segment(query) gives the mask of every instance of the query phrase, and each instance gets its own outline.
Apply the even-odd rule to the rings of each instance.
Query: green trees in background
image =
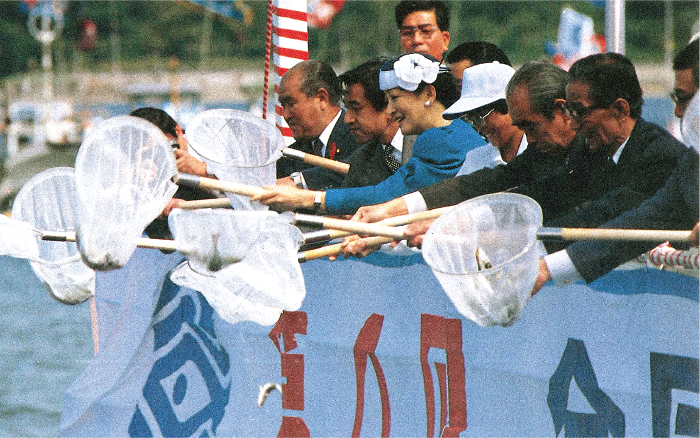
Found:
[[[163,1],[128,1],[70,1],[65,16],[63,38],[54,45],[57,68],[82,68],[92,70],[108,70],[114,58],[115,40],[118,47],[120,65],[127,70],[142,70],[151,64],[164,65],[163,59],[177,57],[184,68],[202,68],[202,37],[205,27],[203,16],[175,0]],[[587,1],[543,1],[521,0],[450,1],[452,46],[469,40],[485,40],[500,45],[516,65],[527,60],[547,57],[543,46],[547,40],[556,40],[561,9],[566,6],[593,17],[597,33],[605,33],[605,9]],[[348,1],[329,29],[309,29],[310,57],[328,60],[335,65],[348,68],[376,55],[397,55],[399,44],[394,18],[395,1]],[[253,11],[253,22],[249,27],[241,23],[228,24],[215,20],[212,25],[207,67],[254,66],[262,68],[265,52],[267,0],[248,0],[243,2]],[[19,1],[0,1],[0,78],[39,68],[41,52],[38,42],[29,34],[26,23],[27,15],[20,10]],[[635,62],[663,62],[665,1],[629,0],[626,4],[627,55]],[[690,37],[699,15],[697,0],[672,2],[675,53]],[[88,18],[97,24],[99,36],[95,52],[83,53],[77,52],[78,22]],[[110,38],[114,32],[119,39]]]

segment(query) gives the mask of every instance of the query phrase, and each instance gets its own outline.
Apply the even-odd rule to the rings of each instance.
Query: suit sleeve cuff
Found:
[[[423,197],[420,192],[416,191],[417,192],[410,193],[402,197],[406,203],[407,209],[409,214],[415,213],[427,210],[427,206]]]
[[[552,279],[557,287],[563,287],[571,284],[583,279],[565,250],[560,250],[562,251],[555,252],[544,257],[544,260],[550,273]]]

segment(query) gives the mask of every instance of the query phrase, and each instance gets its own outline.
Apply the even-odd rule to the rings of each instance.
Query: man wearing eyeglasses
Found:
[[[693,229],[694,233],[691,237],[691,242],[697,246],[699,224],[698,219],[698,118],[699,108],[697,95],[698,85],[698,39],[694,39],[674,57],[675,84],[671,97],[675,104],[674,114],[682,119],[684,141],[689,147],[662,188],[647,200],[602,225],[606,228]],[[540,260],[539,274],[532,293],[536,294],[547,281],[554,280],[555,284],[562,286],[580,280],[590,283],[628,260],[653,248],[657,242],[581,242],[574,243],[565,249],[552,253]]]
[[[444,1],[402,1],[395,7],[395,17],[400,37],[401,50],[403,54],[412,53],[422,53],[430,55],[439,60],[443,60],[443,55],[448,49],[450,40],[449,27],[449,11]]]
[[[676,55],[673,61],[674,79],[674,88],[670,96],[675,105],[674,114],[678,119],[682,117],[689,102],[698,90],[699,86],[699,39],[695,38],[683,49]]]
[[[547,226],[596,227],[652,196],[666,181],[687,148],[663,129],[641,119],[642,103],[642,91],[633,65],[625,56],[615,53],[589,55],[575,62],[567,73],[566,98],[565,108],[571,118],[571,126],[579,136],[585,139],[585,147],[573,151],[569,163],[560,174],[548,182],[558,196],[533,196],[541,205]],[[552,245],[548,249],[561,249],[564,245]],[[530,194],[528,187],[519,193]]]
[[[567,109],[575,121],[575,129],[584,136],[591,150],[599,151],[617,161],[617,168],[625,160],[636,160],[636,171],[625,177],[625,181],[616,192],[597,201],[597,210],[606,221],[602,226],[608,228],[664,228],[664,224],[687,225],[689,216],[697,218],[697,201],[688,203],[685,186],[695,187],[691,195],[694,200],[697,196],[697,154],[684,148],[680,148],[669,139],[670,135],[656,126],[645,122],[638,116],[641,112],[641,92],[629,86],[631,63],[622,55],[608,53],[591,56],[576,62],[569,71],[569,79],[566,91]],[[540,273],[532,293],[536,293],[551,278],[560,286],[582,279],[590,282],[627,260],[651,248],[648,243],[575,242],[566,249],[550,254],[540,261]],[[685,114],[686,103],[676,106],[676,114]],[[672,163],[673,176],[665,172]],[[656,164],[665,158],[667,163],[662,166]],[[562,226],[562,221],[556,222],[552,226]],[[588,224],[582,226],[600,226],[596,223]],[[641,199],[636,204],[634,198]]]

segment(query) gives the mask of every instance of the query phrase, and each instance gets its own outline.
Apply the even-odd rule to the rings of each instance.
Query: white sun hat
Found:
[[[443,112],[443,118],[449,120],[457,118],[472,110],[505,98],[505,91],[508,83],[515,71],[512,67],[493,61],[495,62],[484,64],[479,64],[465,69],[463,73],[463,79],[460,99]]]

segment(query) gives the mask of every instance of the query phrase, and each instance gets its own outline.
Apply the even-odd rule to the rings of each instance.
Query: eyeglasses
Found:
[[[579,120],[584,118],[590,114],[594,109],[604,108],[606,106],[597,105],[593,104],[588,106],[585,106],[579,103],[574,103],[566,102],[564,106],[566,111],[569,116],[575,119]]]
[[[434,33],[439,30],[438,28],[433,25],[429,24],[425,24],[415,27],[409,26],[405,26],[400,28],[399,33],[400,37],[407,39],[413,38],[415,33],[418,32],[423,39],[427,39],[431,38]]]
[[[465,114],[464,119],[475,127],[480,127],[486,124],[486,119],[494,110],[495,112],[495,108],[492,108],[492,109],[482,116],[477,116],[475,117],[466,115]]]
[[[694,97],[694,93],[688,93],[678,89],[674,89],[669,95],[674,104],[679,105],[685,105]]]

